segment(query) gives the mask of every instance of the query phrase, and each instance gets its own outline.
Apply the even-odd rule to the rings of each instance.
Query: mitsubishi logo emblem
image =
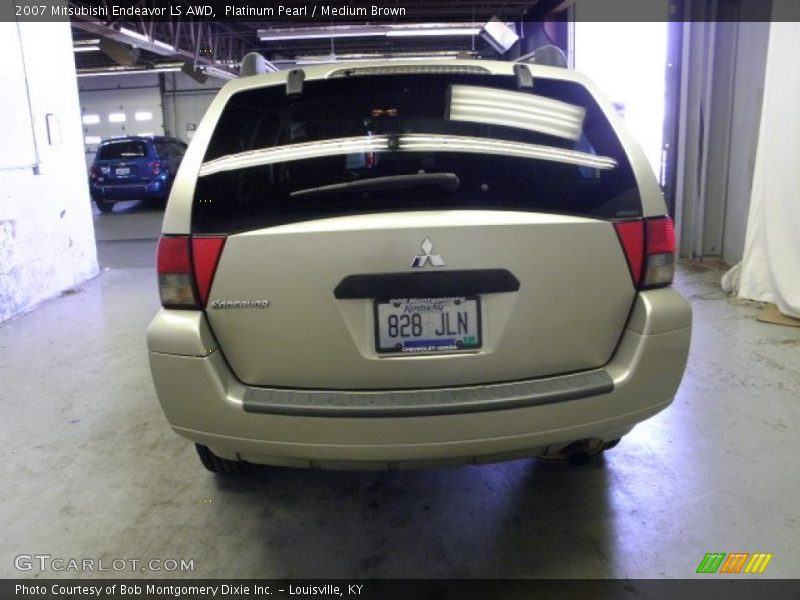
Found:
[[[430,239],[426,237],[421,244],[421,248],[424,254],[414,256],[409,267],[424,267],[429,261],[432,266],[445,266],[445,262],[439,254],[431,254],[434,246]]]

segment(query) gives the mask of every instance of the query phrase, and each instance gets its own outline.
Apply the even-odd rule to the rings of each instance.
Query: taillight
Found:
[[[162,306],[166,308],[198,308],[192,274],[189,236],[162,236],[159,241],[157,251],[157,269],[160,295]]]
[[[219,236],[192,237],[192,249],[196,287],[200,298],[201,305],[205,306],[216,269],[225,241],[225,237]]]
[[[619,222],[614,224],[628,263],[634,285],[638,290],[671,285],[674,273],[674,263],[675,241],[673,224],[669,217],[657,217],[643,220]]]
[[[646,254],[644,274],[641,286],[642,289],[666,286],[672,284],[674,273],[675,235],[672,221],[669,217],[647,218],[645,238]]]
[[[161,170],[161,165],[159,161],[153,161],[149,163],[149,167],[151,175],[156,176],[160,174]]]
[[[625,254],[630,271],[634,287],[638,288],[642,273],[644,246],[644,226],[641,220],[633,221],[619,222],[614,224],[616,230]]]
[[[163,308],[202,309],[207,301],[216,268],[225,240],[223,236],[212,236],[192,238],[184,235],[167,235],[160,238],[157,251],[157,269],[161,301]]]
[[[94,179],[99,177],[100,175],[100,169],[96,165],[92,165],[90,169],[90,179]]]

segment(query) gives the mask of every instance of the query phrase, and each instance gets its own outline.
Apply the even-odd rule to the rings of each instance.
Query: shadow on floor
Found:
[[[261,545],[247,543],[251,552],[259,552],[264,569],[280,577],[531,577],[608,576],[614,552],[613,517],[608,501],[607,465],[602,457],[580,468],[523,460],[510,463],[429,471],[372,473],[312,471],[265,468],[236,481],[217,477],[216,484],[220,497],[217,518],[226,519],[230,508],[241,517],[243,507],[249,515],[250,536],[261,539]]]

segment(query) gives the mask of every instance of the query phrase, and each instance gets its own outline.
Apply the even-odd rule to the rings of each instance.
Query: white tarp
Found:
[[[775,303],[781,312],[789,316],[800,318],[800,69],[797,58],[797,44],[800,37],[800,23],[772,21],[770,32],[762,113],[745,246],[742,262],[727,273],[723,280],[723,287],[728,291],[735,291],[738,278],[738,295],[744,298]],[[773,9],[773,19],[781,5],[792,0],[777,0]]]

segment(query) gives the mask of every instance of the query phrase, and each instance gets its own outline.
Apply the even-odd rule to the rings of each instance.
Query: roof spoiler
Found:
[[[249,52],[242,60],[240,72],[240,77],[244,77],[263,74],[278,71],[277,67],[268,61],[258,52]]]
[[[563,51],[557,46],[550,44],[539,47],[533,51],[516,59],[515,63],[527,63],[564,68],[568,68],[568,61]]]

